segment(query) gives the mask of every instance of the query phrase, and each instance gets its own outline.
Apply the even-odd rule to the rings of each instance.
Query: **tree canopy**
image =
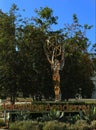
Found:
[[[73,24],[66,24],[63,28],[59,30],[55,30],[51,28],[51,25],[58,24],[57,19],[58,17],[53,15],[53,10],[47,7],[38,9],[40,10],[35,10],[37,16],[30,20],[28,18],[27,20],[21,17],[18,17],[17,12],[20,10],[14,4],[8,13],[0,12],[0,87],[1,91],[0,93],[1,97],[4,96],[10,96],[13,104],[15,100],[19,93],[23,93],[24,97],[31,95],[32,96],[38,93],[42,93],[46,98],[50,97],[54,97],[53,90],[53,84],[51,79],[52,75],[51,69],[46,57],[44,50],[44,47],[47,39],[55,36],[55,37],[59,42],[64,45],[64,56],[65,64],[63,70],[60,72],[61,76],[61,83],[62,97],[63,99],[67,98],[74,97],[80,87],[82,90],[82,96],[87,98],[91,97],[92,93],[94,90],[94,85],[91,79],[94,72],[93,61],[90,57],[88,50],[90,44],[89,40],[86,35],[86,31],[92,27],[86,24],[84,25],[79,24],[77,16],[73,15]],[[51,43],[52,44],[53,40]]]

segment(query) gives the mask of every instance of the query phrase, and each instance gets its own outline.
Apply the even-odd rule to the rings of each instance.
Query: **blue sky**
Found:
[[[93,43],[96,43],[96,0],[0,0],[0,9],[5,12],[9,12],[8,11],[13,3],[14,3],[18,6],[20,10],[24,9],[27,10],[23,13],[24,17],[30,17],[35,15],[34,10],[35,9],[37,8],[38,9],[41,7],[45,7],[47,6],[52,9],[54,13],[53,13],[54,15],[59,17],[58,22],[58,24],[56,28],[63,28],[65,23],[72,23],[72,18],[73,14],[76,14],[79,20],[79,23],[83,25],[84,24],[94,25],[92,29],[88,31],[87,36],[93,45]]]

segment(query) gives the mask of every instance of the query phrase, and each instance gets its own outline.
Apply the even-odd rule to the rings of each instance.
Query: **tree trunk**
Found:
[[[53,78],[54,91],[55,97],[55,101],[60,101],[61,100],[61,96],[59,95],[61,95],[60,84],[60,76],[59,71],[53,71],[52,80]]]
[[[11,105],[14,105],[15,103],[15,96],[11,96]]]

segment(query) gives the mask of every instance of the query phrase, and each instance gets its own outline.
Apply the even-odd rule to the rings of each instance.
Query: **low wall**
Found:
[[[41,102],[43,101],[38,101],[30,103],[25,103],[27,102],[23,103],[20,103],[13,105],[7,103],[7,104],[5,103],[2,105],[0,109],[3,110],[21,110],[19,111],[23,110],[23,111],[25,110],[34,112],[38,112],[42,111],[40,112],[49,111],[55,110],[60,111],[78,111],[82,109],[83,110],[87,112],[91,110],[89,109],[94,105],[95,107],[96,103],[94,99],[94,102],[90,100],[86,100],[86,103],[85,100],[81,100],[69,99],[69,101],[67,102],[62,102],[64,101],[60,102],[48,101]]]

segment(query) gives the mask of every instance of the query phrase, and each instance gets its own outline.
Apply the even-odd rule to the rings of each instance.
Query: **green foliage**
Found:
[[[36,13],[43,18],[49,19],[53,12],[52,9],[51,9],[47,7],[45,8],[40,8],[40,10],[36,10]]]
[[[41,130],[42,126],[42,124],[39,124],[35,121],[18,121],[20,122],[11,123],[10,126],[10,130]]]
[[[60,111],[53,110],[52,112],[51,110],[48,116],[53,120],[58,119],[60,116]]]
[[[78,120],[75,124],[71,124],[71,125],[68,123],[61,123],[57,121],[50,121],[42,123],[38,122],[29,121],[17,122],[10,124],[10,130],[88,130],[96,128],[96,121],[92,122],[91,125],[87,124],[87,122],[83,120]]]
[[[88,130],[89,128],[88,124],[87,124],[86,120],[78,120],[74,125],[74,129],[79,130]]]
[[[51,121],[50,123],[50,121],[46,123],[45,124],[43,128],[43,130],[61,130],[65,129],[66,130],[66,125],[61,123],[59,123],[56,121]]]
[[[73,16],[73,19],[74,23],[78,23],[78,19],[75,13]]]
[[[94,72],[93,66],[93,62],[90,58],[90,56],[87,51],[87,50],[90,45],[90,43],[87,37],[86,38],[86,33],[87,29],[91,29],[89,28],[85,28],[85,26],[80,24],[76,15],[73,15],[73,23],[69,25],[70,24],[66,24],[64,28],[64,33],[66,38],[65,45],[65,65],[62,73],[61,74],[61,85],[62,95],[64,95],[63,99],[66,98],[74,98],[76,94],[77,93],[79,92],[79,88],[83,89],[82,90],[82,97],[90,98],[92,93],[94,90],[94,85],[91,79],[92,76]],[[87,87],[89,88],[91,89],[87,89]],[[71,85],[71,90],[70,88]],[[87,90],[87,94],[86,92]]]
[[[90,122],[94,120],[96,120],[96,106],[95,105],[91,105],[90,111],[89,112],[87,116],[88,116],[89,123]]]
[[[5,126],[5,124],[4,120],[0,119],[0,127]]]
[[[55,120],[59,119],[60,115],[60,111],[53,110],[51,111],[47,114],[43,114],[43,117],[38,117],[37,120],[42,122]]]
[[[57,24],[57,21],[58,17],[54,16],[53,15],[53,10],[47,7],[43,8],[41,7],[38,11],[36,8],[35,12],[37,13],[38,17],[34,18],[35,23],[38,27],[38,24],[40,28],[44,31],[45,31],[49,30],[52,24]]]
[[[54,97],[53,91],[52,74],[50,66],[46,58],[44,50],[44,46],[47,38],[51,36],[52,38],[54,37],[58,39],[58,44],[64,44],[64,48],[65,64],[64,68],[61,74],[61,88],[63,100],[65,98],[74,97],[76,93],[77,93],[79,88],[82,88],[82,96],[85,97],[91,97],[91,95],[94,89],[94,86],[91,80],[91,77],[93,74],[94,69],[92,69],[92,61],[91,61],[88,53],[87,50],[90,44],[89,40],[86,36],[86,30],[90,29],[92,27],[85,24],[84,26],[79,24],[78,19],[76,15],[73,15],[73,22],[71,25],[67,24],[63,27],[65,28],[61,30],[56,30],[55,32],[51,30],[51,25],[56,24],[57,24],[57,17],[53,15],[53,10],[48,7],[42,8],[38,10],[36,10],[37,15],[38,16],[31,20],[33,21],[22,19],[22,16],[18,17],[18,12],[19,10],[15,4],[14,4],[10,10],[9,13],[4,13],[0,10],[0,91],[0,96],[2,97],[6,96],[4,97],[10,96],[13,104],[15,102],[15,98],[20,94],[18,93],[23,93],[23,96],[26,97],[30,95],[32,96],[35,95],[40,92],[47,98],[50,97],[48,96]],[[52,41],[50,42],[53,42],[53,38]],[[70,88],[71,85],[71,90]]]
[[[95,129],[96,127],[96,120],[92,120],[94,121],[91,121],[90,127],[91,129]]]

